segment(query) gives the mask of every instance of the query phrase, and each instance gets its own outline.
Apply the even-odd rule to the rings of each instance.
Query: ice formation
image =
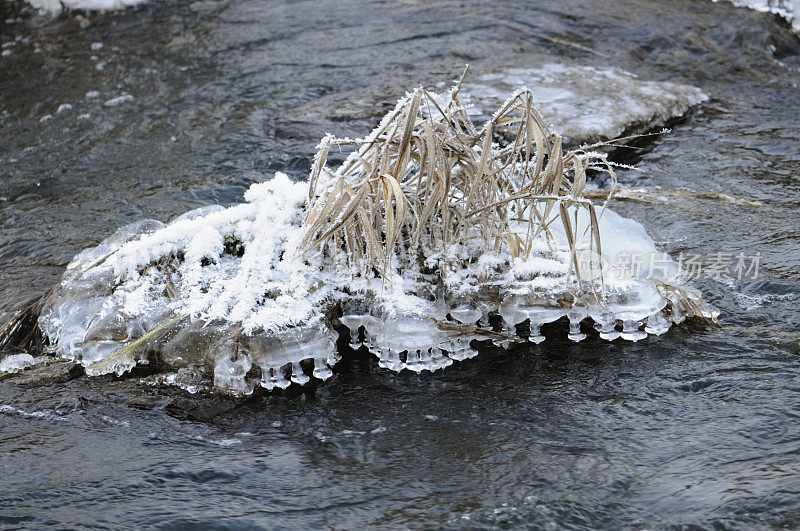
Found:
[[[626,132],[646,130],[665,123],[671,118],[683,115],[691,107],[709,99],[701,89],[688,85],[670,82],[645,81],[628,72],[611,67],[600,67],[554,63],[546,63],[534,68],[513,68],[479,76],[476,80],[465,84],[463,101],[475,105],[468,111],[475,117],[485,116],[502,103],[509,92],[518,86],[527,86],[536,94],[537,106],[564,138],[565,143],[576,144],[617,137]]]
[[[12,354],[0,360],[0,375],[7,373],[14,373],[36,364],[37,360],[29,354],[24,353],[22,354]]]
[[[603,154],[580,150],[563,153],[561,141],[534,107],[532,92],[517,90],[480,129],[473,125],[455,88],[441,96],[420,89],[407,94],[367,138],[356,140],[323,138],[307,182],[292,182],[284,173],[248,189],[244,203],[227,208],[211,206],[189,212],[166,224],[149,219],[123,228],[96,247],[82,252],[68,265],[60,285],[43,302],[38,324],[57,356],[79,361],[89,375],[126,372],[138,364],[156,360],[177,371],[171,382],[195,388],[197,373],[205,371],[218,389],[235,394],[249,394],[257,384],[269,390],[329,377],[338,358],[335,328],[344,324],[353,347],[364,345],[378,357],[380,366],[391,370],[432,371],[476,355],[474,339],[491,340],[504,346],[517,341],[542,342],[541,325],[565,318],[570,340],[583,341],[592,323],[602,339],[637,340],[660,333],[689,316],[716,317],[693,290],[682,286],[680,267],[657,249],[641,225],[583,197],[588,171],[605,171],[614,177],[613,166]],[[336,170],[327,166],[327,151],[352,145],[350,155]],[[502,316],[504,330],[489,327],[489,314]],[[496,143],[503,129],[513,130],[511,144]],[[517,336],[517,325],[530,323],[528,337]]]

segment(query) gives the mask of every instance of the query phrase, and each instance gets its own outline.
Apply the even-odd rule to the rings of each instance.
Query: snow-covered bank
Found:
[[[789,22],[794,30],[800,32],[800,0],[727,0],[739,7],[746,7],[757,11],[773,13],[782,17]],[[721,0],[712,0],[718,2]]]

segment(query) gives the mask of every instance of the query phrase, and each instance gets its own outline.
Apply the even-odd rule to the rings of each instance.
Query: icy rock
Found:
[[[348,188],[362,177],[360,197],[367,197],[373,182],[357,169],[364,159],[356,150],[338,170],[327,169],[324,156],[332,139],[326,136],[315,159],[312,183],[291,181],[284,173],[248,188],[244,203],[228,207],[204,207],[175,218],[167,225],[149,220],[125,227],[93,249],[81,252],[68,266],[60,285],[43,302],[39,325],[57,357],[78,361],[89,375],[123,373],[142,363],[157,361],[180,374],[182,370],[212,375],[215,389],[239,396],[250,393],[260,370],[260,385],[270,391],[330,377],[338,357],[334,325],[346,325],[352,347],[365,346],[376,356],[380,367],[395,371],[434,371],[477,355],[473,342],[493,338],[504,347],[514,340],[510,334],[498,338],[475,325],[498,311],[511,335],[519,324],[530,322],[530,343],[545,341],[540,326],[567,317],[571,340],[582,341],[581,321],[591,318],[602,339],[640,340],[650,333],[657,334],[698,311],[682,284],[679,265],[658,251],[642,226],[605,208],[598,217],[589,215],[589,201],[558,188],[556,199],[533,198],[517,211],[512,203],[496,228],[484,229],[477,223],[463,223],[452,240],[436,239],[443,231],[440,219],[420,232],[416,245],[401,232],[398,246],[384,250],[380,240],[390,241],[381,225],[371,244],[361,226],[318,247],[305,247],[317,233],[307,225],[325,227],[326,215],[337,230],[346,220],[334,211],[347,212]],[[469,149],[458,146],[461,165],[450,169],[455,184],[484,187],[483,175],[465,175],[483,165],[510,169],[505,182],[517,187],[522,154],[491,145],[491,129],[487,126]],[[412,222],[410,213],[397,205],[417,180],[419,150],[410,157],[396,157],[409,165],[382,175],[384,191],[372,199],[383,202],[391,186],[395,197],[392,215],[407,215],[397,226]],[[396,129],[409,120],[399,112],[421,100],[410,94],[357,149],[370,149],[387,129]],[[417,129],[452,139],[452,117],[437,122],[416,110]],[[369,262],[362,244],[388,252],[381,263]],[[531,231],[535,211],[548,219],[546,231]],[[366,212],[350,208],[351,219],[372,220]],[[529,234],[524,254],[515,242]],[[594,236],[601,241],[602,256],[596,256]],[[530,102],[533,95],[523,90],[515,93]],[[435,106],[449,108],[444,95]],[[715,310],[706,308],[707,317],[716,318]],[[478,191],[482,201],[494,194]],[[464,198],[456,194],[441,205]],[[627,267],[634,258],[639,267]]]
[[[254,186],[247,195],[251,202],[229,208],[208,207],[177,218],[167,225],[149,221],[126,227],[94,248],[80,253],[68,267],[61,285],[46,302],[39,323],[61,357],[81,361],[89,374],[124,373],[142,360],[133,349],[128,357],[118,358],[123,347],[147,337],[147,347],[158,351],[161,361],[174,369],[205,366],[213,373],[215,387],[236,395],[253,391],[246,377],[253,364],[261,369],[261,385],[269,390],[310,381],[299,362],[312,360],[314,377],[324,379],[332,375],[331,367],[338,361],[334,334],[320,314],[337,298],[346,312],[338,320],[349,328],[351,345],[359,346],[362,331],[366,346],[379,358],[379,366],[391,370],[434,371],[477,354],[470,342],[486,338],[477,333],[441,329],[436,323],[449,314],[461,326],[472,326],[490,310],[498,310],[511,333],[516,325],[530,321],[530,342],[542,342],[540,326],[566,316],[570,323],[569,339],[581,341],[580,321],[591,317],[602,338],[638,340],[650,333],[663,333],[678,316],[663,313],[668,303],[679,312],[681,301],[665,298],[647,278],[676,283],[680,272],[678,266],[657,250],[642,226],[607,209],[600,221],[606,296],[606,304],[586,307],[577,304],[570,289],[569,252],[540,249],[524,260],[483,257],[475,263],[493,263],[499,270],[478,265],[455,273],[448,310],[413,295],[416,283],[400,277],[393,280],[390,294],[362,284],[366,298],[345,296],[335,286],[352,291],[357,285],[344,276],[325,274],[319,263],[303,261],[288,251],[299,236],[300,209],[308,188],[305,183],[292,183],[279,174],[273,181]],[[634,251],[646,265],[656,256],[662,267],[626,272],[614,269]],[[243,256],[225,255],[225,236],[234,235],[244,246]],[[473,291],[480,277],[506,287],[498,291]],[[580,236],[588,221],[581,211],[569,213]],[[566,234],[554,223],[552,233],[555,243],[564,247]],[[588,241],[578,239],[579,249],[588,248]],[[587,250],[582,260],[593,258]]]
[[[47,386],[58,383],[66,382],[80,376],[83,372],[81,368],[78,364],[71,362],[61,362],[49,360],[49,362],[43,362],[27,368],[23,371],[17,373],[9,380],[12,385],[25,388]]]
[[[461,98],[465,103],[471,103],[475,106],[468,111],[476,117],[486,118],[505,101],[510,92],[520,86],[527,86],[534,94],[536,105],[542,113],[564,137],[566,143],[578,144],[614,138],[626,133],[646,130],[663,124],[669,119],[683,115],[691,107],[707,100],[708,96],[696,87],[670,82],[642,81],[633,74],[615,68],[573,65],[564,63],[547,63],[528,68],[512,68],[507,70],[478,76],[475,81],[465,80]]]

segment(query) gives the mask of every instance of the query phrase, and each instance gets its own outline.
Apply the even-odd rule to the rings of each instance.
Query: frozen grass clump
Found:
[[[181,385],[181,374],[190,375],[192,389],[197,387],[196,374],[205,372],[218,389],[237,394],[250,393],[257,384],[270,390],[330,377],[337,359],[335,327],[346,325],[352,346],[366,345],[379,359],[379,366],[394,370],[436,370],[476,354],[474,339],[492,340],[501,346],[518,341],[542,342],[541,325],[566,318],[569,338],[580,342],[593,325],[602,338],[636,340],[662,332],[689,316],[715,320],[716,313],[692,290],[682,284],[678,265],[657,250],[641,225],[585,198],[585,185],[592,173],[604,172],[615,182],[614,165],[592,147],[564,152],[561,140],[534,107],[534,95],[524,88],[515,92],[482,127],[474,125],[458,97],[460,84],[441,96],[419,88],[407,94],[366,138],[353,140],[325,136],[319,145],[308,182],[293,182],[283,173],[246,191],[245,203],[228,208],[207,207],[184,215],[167,224],[148,220],[122,229],[97,247],[80,253],[68,267],[61,284],[42,303],[38,325],[56,355],[80,361],[89,375],[126,372],[138,364],[156,361],[178,372],[168,380]],[[330,150],[350,149],[347,159],[336,169],[326,164]],[[646,266],[635,272],[618,267],[633,254]],[[529,323],[530,335],[517,337],[517,325]],[[503,327],[489,327],[490,314],[502,317]],[[13,321],[7,326],[6,339],[16,329]]]

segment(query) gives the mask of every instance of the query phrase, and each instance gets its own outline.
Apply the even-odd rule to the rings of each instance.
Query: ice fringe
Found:
[[[714,319],[717,313],[681,282],[679,266],[657,250],[641,225],[583,197],[588,172],[606,172],[615,180],[613,166],[603,154],[584,149],[563,153],[559,134],[552,132],[533,105],[533,95],[525,88],[514,93],[489,122],[477,130],[460,102],[457,87],[440,96],[419,88],[407,94],[368,137],[351,142],[327,136],[320,142],[308,182],[294,182],[280,172],[267,182],[252,185],[240,206],[199,208],[165,224],[149,219],[123,228],[96,247],[81,252],[68,266],[60,285],[43,302],[38,324],[57,356],[81,361],[88,375],[125,372],[154,358],[181,374],[207,369],[219,391],[246,395],[258,384],[269,390],[329,377],[337,360],[335,325],[346,325],[353,347],[364,344],[379,358],[379,366],[393,370],[432,371],[475,355],[473,340],[488,339],[505,346],[514,341],[542,342],[541,325],[567,317],[570,340],[582,341],[591,319],[601,338],[638,341],[650,334],[660,334],[690,316]],[[355,144],[347,160],[335,170],[327,166],[328,151],[346,144]],[[487,320],[492,311],[502,316],[506,329],[492,331]],[[524,340],[516,335],[516,325],[529,321],[530,333]],[[501,137],[515,139],[503,146],[494,141]]]

